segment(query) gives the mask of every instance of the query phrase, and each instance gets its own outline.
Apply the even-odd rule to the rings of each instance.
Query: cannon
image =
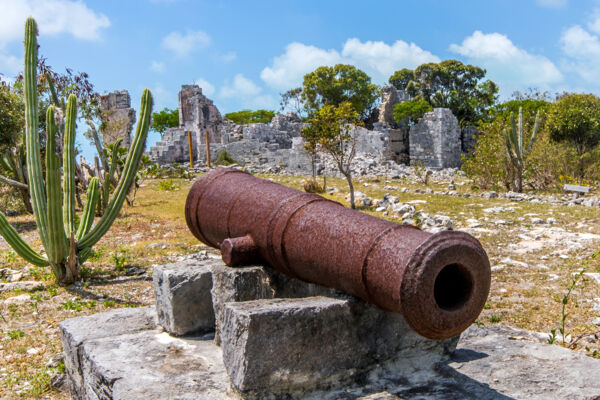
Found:
[[[479,315],[487,299],[490,287],[491,275],[488,257],[480,243],[469,234],[457,231],[445,231],[433,234],[409,225],[403,225],[380,219],[349,208],[318,195],[303,192],[230,168],[218,168],[205,174],[194,183],[186,199],[185,214],[188,227],[200,241],[221,251],[223,261],[231,267],[256,263],[263,263],[291,277],[340,290],[374,304],[385,310],[402,314],[411,328],[426,338],[441,340],[455,336],[465,330]]]

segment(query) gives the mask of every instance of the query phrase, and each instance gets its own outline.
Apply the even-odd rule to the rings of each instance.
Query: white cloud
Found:
[[[230,51],[223,54],[217,54],[215,57],[216,60],[224,63],[228,63],[233,61],[237,58],[237,54],[235,52],[231,51]]]
[[[195,81],[195,83],[202,89],[202,93],[206,96],[210,97],[211,96],[215,93],[215,87],[209,82],[202,78],[200,78]]]
[[[341,62],[341,56],[336,50],[326,50],[296,42],[287,45],[285,53],[274,58],[271,66],[264,68],[261,74],[261,79],[270,86],[280,89],[288,89],[301,84],[304,75],[320,66],[328,65],[330,66]]]
[[[263,69],[261,76],[262,80],[270,86],[277,89],[288,89],[301,84],[304,75],[321,66],[332,66],[339,63],[352,64],[368,73],[375,82],[382,83],[386,82],[391,74],[395,71],[402,68],[414,68],[422,63],[439,61],[438,57],[414,44],[399,40],[390,45],[380,41],[368,41],[362,42],[358,39],[353,38],[346,40],[340,52],[334,49],[325,50],[321,48],[296,42],[287,45],[283,54],[274,58],[271,65]]]
[[[251,80],[247,78],[242,74],[236,74],[232,82],[226,82],[224,86],[219,90],[218,97],[229,104],[236,106],[232,109],[258,109],[263,108],[272,109],[276,107],[277,103],[277,99],[270,94],[263,93],[263,88],[258,85]]]
[[[514,45],[512,41],[505,35],[498,33],[485,34],[480,31],[475,31],[472,35],[465,38],[461,45],[451,44],[450,50],[467,58],[471,62],[484,68],[488,71],[487,76],[498,83],[504,88],[513,90],[524,85],[529,86],[545,86],[562,80],[562,74],[552,61],[541,55],[532,54]]]
[[[159,73],[163,73],[166,70],[164,62],[160,62],[152,60],[150,67],[151,70]]]
[[[568,2],[568,0],[537,0],[537,4],[544,7],[555,8],[562,8],[566,6]]]
[[[36,20],[41,35],[56,35],[65,33],[84,40],[96,40],[100,38],[101,30],[111,25],[107,16],[95,12],[86,6],[84,2],[80,0],[0,0],[0,45],[15,41],[23,41],[25,19],[32,15]]]
[[[589,30],[595,33],[600,34],[600,9],[595,9],[592,14],[592,19],[588,22],[587,26]]]
[[[241,97],[245,97],[256,96],[263,90],[251,80],[243,76],[243,74],[237,74],[234,78],[232,83],[228,83],[223,86],[220,91],[219,96],[223,98]]]
[[[188,55],[194,51],[201,49],[209,45],[211,40],[208,34],[202,31],[197,31],[187,30],[185,34],[182,34],[178,32],[172,32],[162,39],[162,46],[176,54],[178,56],[183,57]]]
[[[0,74],[4,75],[5,78],[10,79],[16,76],[19,72],[23,70],[23,59],[10,55],[0,53]]]
[[[586,81],[597,84],[600,74],[598,67],[600,60],[600,42],[598,37],[590,33],[577,24],[566,30],[562,35],[560,41],[563,53],[569,57],[569,59],[564,60],[564,67],[569,70],[577,73]]]
[[[392,74],[397,70],[404,68],[414,68],[424,63],[431,62],[440,62],[439,58],[428,51],[422,49],[414,43],[409,43],[399,40],[390,45],[380,41],[371,41],[361,42],[359,39],[353,38],[347,40],[343,47],[342,56],[353,64],[364,70],[376,81],[381,82],[387,81]]]

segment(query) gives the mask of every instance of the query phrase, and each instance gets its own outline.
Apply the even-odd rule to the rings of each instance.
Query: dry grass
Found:
[[[62,369],[46,367],[47,360],[62,351],[57,326],[64,319],[103,311],[116,307],[135,307],[153,303],[150,265],[170,261],[176,256],[205,249],[188,231],[183,214],[185,198],[191,185],[190,181],[174,180],[172,187],[181,187],[172,191],[159,190],[160,181],[149,181],[141,188],[134,207],[124,207],[121,216],[95,248],[95,253],[84,266],[82,283],[68,288],[57,287],[47,269],[33,267],[22,261],[0,239],[0,267],[24,271],[23,279],[40,281],[43,288],[30,292],[0,292],[0,369],[0,398],[36,398],[67,399],[69,395],[51,390],[49,383],[50,376]],[[416,207],[423,212],[450,216],[458,228],[468,230],[481,241],[494,267],[491,294],[478,322],[486,325],[499,322],[513,326],[547,333],[559,323],[562,297],[575,272],[580,270],[586,258],[598,248],[599,239],[580,240],[576,234],[600,232],[600,216],[597,208],[564,206],[521,202],[512,204],[508,200],[455,197],[384,190],[382,186],[425,188],[404,180],[378,181],[371,179],[356,179],[356,189],[373,198],[381,198],[388,191],[402,201],[425,200]],[[592,310],[593,299],[600,298],[600,285],[587,275],[577,285],[569,305],[568,330],[575,336],[598,329],[591,323],[600,313]],[[9,219],[33,246],[39,247],[32,216],[20,216]],[[339,188],[339,192],[327,197],[346,204],[347,185],[343,179],[328,178],[327,186]],[[273,175],[264,177],[301,190],[305,178]],[[558,222],[553,225],[533,225],[527,214],[537,214],[543,218],[554,217]],[[589,346],[591,352],[600,347],[592,338],[589,342],[581,341],[580,351]],[[444,191],[448,182],[432,182],[429,187],[436,191]],[[132,267],[147,270],[146,274],[129,276],[126,271]],[[498,206],[514,210],[501,213],[490,213],[483,210]],[[600,272],[600,264],[596,260],[589,265],[588,272]],[[568,251],[563,248],[572,238],[578,247]],[[477,219],[482,225],[469,229],[468,219]],[[21,296],[19,303],[6,304],[5,299]],[[381,217],[381,213],[367,208],[364,212]],[[459,191],[466,192],[468,187],[457,181]],[[508,224],[496,224],[499,219],[505,220]],[[397,217],[390,215],[388,219],[398,221]]]

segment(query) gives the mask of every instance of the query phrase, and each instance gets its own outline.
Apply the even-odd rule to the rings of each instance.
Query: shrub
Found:
[[[222,150],[218,155],[217,159],[215,162],[216,165],[230,165],[238,163],[224,150]]]
[[[324,193],[325,189],[325,188],[318,183],[315,179],[312,179],[305,181],[303,187],[305,192],[310,193]]]
[[[236,112],[225,114],[225,118],[229,119],[239,125],[254,123],[269,123],[275,115],[275,111],[260,109],[255,111],[248,110],[244,110]]]

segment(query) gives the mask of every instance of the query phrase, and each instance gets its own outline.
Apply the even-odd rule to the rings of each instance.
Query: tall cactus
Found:
[[[511,127],[505,131],[505,137],[506,147],[511,163],[515,169],[516,173],[516,190],[520,193],[522,190],[522,178],[525,162],[525,160],[531,151],[531,150],[536,139],[539,127],[540,115],[539,111],[537,112],[534,126],[532,134],[526,148],[524,148],[523,115],[522,107],[519,108],[518,123],[518,127],[515,122],[514,115],[511,114]]]
[[[122,206],[132,181],[135,177],[149,128],[152,108],[152,98],[149,90],[145,89],[142,95],[140,114],[134,139],[129,152],[122,176],[104,214],[95,226],[93,226],[95,211],[99,198],[98,178],[92,178],[89,183],[86,201],[80,221],[77,227],[75,209],[75,187],[74,152],[76,113],[76,99],[74,95],[69,96],[66,112],[63,155],[63,177],[61,190],[61,169],[60,160],[56,153],[56,140],[57,128],[55,120],[55,106],[50,106],[46,113],[47,138],[46,149],[46,175],[44,180],[41,161],[38,126],[37,71],[37,27],[34,19],[30,18],[26,20],[25,33],[25,60],[24,87],[26,122],[26,137],[28,186],[31,197],[33,210],[40,238],[46,251],[47,257],[42,256],[31,248],[8,222],[4,214],[0,212],[0,233],[17,253],[27,261],[38,266],[50,265],[59,283],[65,285],[73,282],[78,276],[79,265],[85,261],[91,253],[91,248],[108,230],[116,218]]]

